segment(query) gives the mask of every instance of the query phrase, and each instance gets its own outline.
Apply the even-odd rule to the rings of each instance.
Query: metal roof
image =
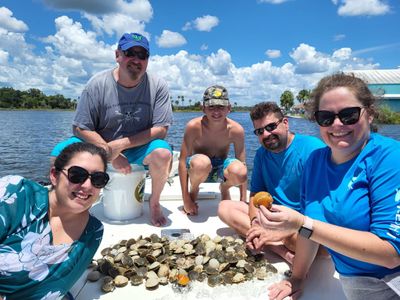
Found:
[[[357,77],[361,78],[362,79],[368,84],[400,84],[400,69],[388,69],[386,70],[353,70],[345,72],[347,73],[352,73]]]

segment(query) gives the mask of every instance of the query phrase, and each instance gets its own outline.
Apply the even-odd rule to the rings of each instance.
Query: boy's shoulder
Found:
[[[242,125],[238,122],[233,120],[234,119],[226,118],[227,120],[228,128],[229,126],[231,130],[235,130],[239,132],[243,131],[244,133],[244,129]]]
[[[242,125],[238,122],[234,120],[227,117],[226,116],[227,121],[229,124],[233,124],[233,125],[242,127]]]
[[[202,125],[202,117],[197,117],[188,121],[186,125],[186,131],[192,131],[198,129],[200,129]]]
[[[199,116],[201,117],[198,117],[191,119],[187,122],[186,126],[191,126],[200,125],[203,119],[203,116]]]

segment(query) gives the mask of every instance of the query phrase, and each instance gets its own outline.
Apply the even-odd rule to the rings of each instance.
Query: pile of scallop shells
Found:
[[[150,290],[157,289],[159,285],[165,285],[169,283],[182,288],[189,286],[192,281],[207,282],[209,286],[214,287],[218,285],[235,284],[254,279],[265,280],[277,272],[276,268],[269,263],[261,254],[252,255],[242,239],[229,236],[224,237],[218,236],[212,239],[204,234],[192,240],[176,239],[171,240],[166,237],[160,237],[154,233],[149,237],[139,237],[135,239],[123,240],[111,247],[101,250],[102,258],[95,260],[92,265],[92,270],[88,275],[88,281],[98,281],[102,276],[102,291],[111,292],[117,287],[122,287],[130,284],[136,286],[143,284]]]

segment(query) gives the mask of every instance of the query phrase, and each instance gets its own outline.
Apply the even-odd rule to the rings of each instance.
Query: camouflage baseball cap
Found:
[[[203,96],[203,102],[204,106],[212,106],[214,105],[229,106],[229,101],[227,89],[224,87],[219,85],[215,85],[206,89]]]

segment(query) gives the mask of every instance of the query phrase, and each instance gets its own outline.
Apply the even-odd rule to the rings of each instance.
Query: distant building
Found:
[[[367,83],[369,88],[377,97],[381,101],[377,102],[383,105],[388,105],[393,111],[400,112],[400,69],[389,69],[385,70],[352,70],[345,73],[353,73],[357,77],[361,78]]]

